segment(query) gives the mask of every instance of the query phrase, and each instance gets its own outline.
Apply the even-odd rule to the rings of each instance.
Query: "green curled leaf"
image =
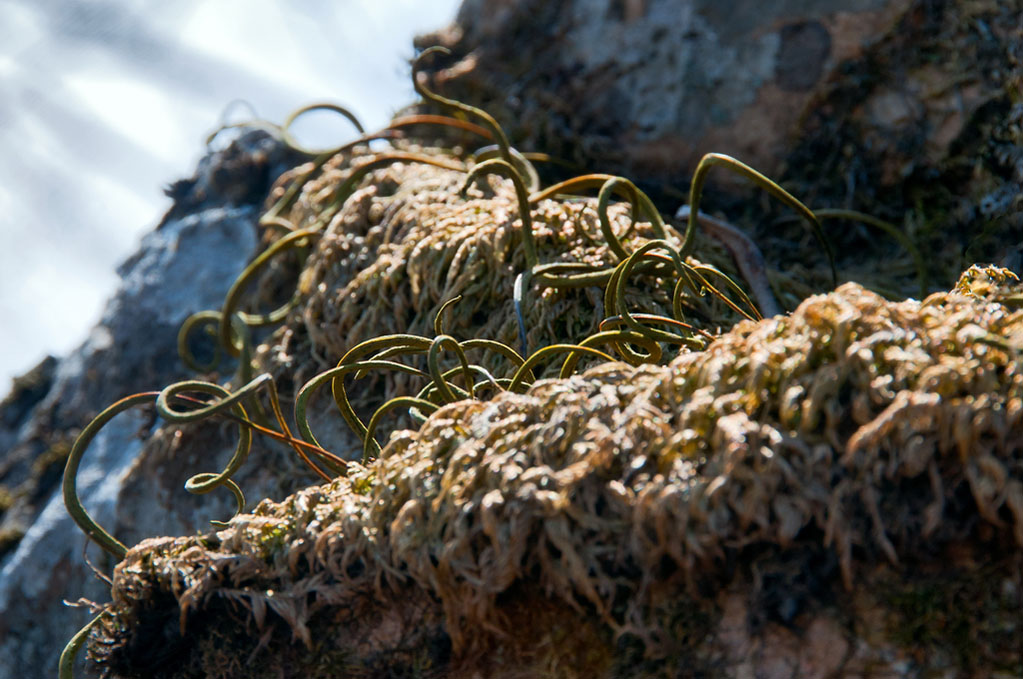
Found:
[[[325,154],[335,154],[342,146],[322,149],[309,149],[299,144],[291,133],[290,128],[298,118],[312,111],[325,110],[337,113],[349,120],[361,136],[365,131],[358,119],[350,110],[338,104],[330,102],[316,102],[301,107],[292,112],[285,120],[281,127],[281,137],[286,146],[293,150],[306,155],[313,156]]]
[[[502,158],[509,163],[514,163],[510,150],[511,146],[505,133],[501,127],[491,115],[482,109],[451,99],[442,96],[428,89],[424,83],[425,78],[419,77],[423,62],[429,55],[438,54],[451,55],[451,50],[441,46],[434,46],[426,49],[416,57],[412,65],[412,77],[413,85],[417,93],[425,99],[445,107],[457,110],[480,119],[493,135],[494,139],[501,151]]]
[[[443,332],[442,317],[445,311],[462,299],[462,295],[458,295],[443,303],[436,313],[434,320],[434,326],[435,334],[439,336],[446,333]]]
[[[633,204],[633,223],[635,223],[635,216],[641,209],[655,227],[655,232],[658,238],[665,238],[664,225],[659,213],[653,206],[651,201],[630,181],[622,177],[612,177],[601,186],[598,196],[598,204],[597,211],[602,234],[608,246],[620,260],[626,259],[629,255],[616,234],[612,230],[608,213],[609,203],[612,193],[617,192],[622,194]]]
[[[554,344],[543,348],[532,354],[514,374],[508,387],[508,391],[516,392],[525,385],[526,375],[537,365],[557,354],[575,352],[594,356],[612,362],[616,359],[606,353],[590,347],[586,347],[575,344]]]
[[[468,368],[472,372],[477,373],[484,379],[473,384],[474,394],[477,389],[489,385],[499,391],[504,389],[499,380],[483,367],[476,364],[469,364]],[[442,373],[444,379],[448,381],[448,386],[454,393],[456,400],[471,399],[469,391],[449,382],[449,380],[460,373],[464,374],[463,366],[459,365],[451,368]],[[435,382],[431,381],[419,391],[416,397],[440,405],[444,404],[443,398],[439,400],[434,396],[439,391]]]
[[[75,660],[82,647],[84,646],[92,630],[104,617],[108,615],[108,611],[104,611],[95,617],[74,635],[61,652],[58,665],[58,679],[73,679],[73,669]]]
[[[157,399],[157,409],[160,415],[169,422],[178,423],[195,422],[228,410],[243,420],[247,420],[248,416],[240,401],[248,397],[265,382],[273,379],[268,373],[259,376],[234,393],[217,384],[196,380],[183,381],[170,385],[161,392]],[[245,461],[251,449],[252,434],[250,428],[243,422],[239,422],[239,439],[234,452],[224,469],[217,474],[201,475],[202,479],[190,478],[186,484],[186,490],[193,493],[205,493],[227,483]],[[214,396],[217,400],[203,407],[187,411],[176,410],[170,404],[178,395],[187,392],[196,392]]]
[[[424,372],[406,365],[391,361],[367,360],[350,362],[320,373],[305,383],[297,394],[294,408],[296,425],[303,440],[316,446],[320,446],[308,423],[308,403],[315,392],[327,382],[331,382],[335,400],[345,421],[361,440],[365,437],[366,428],[351,406],[343,382],[345,376],[368,368],[396,370],[423,377],[428,377]]]
[[[389,411],[399,407],[415,408],[431,414],[440,408],[437,404],[423,399],[410,397],[396,397],[386,402],[375,411],[369,421],[364,441],[363,458],[363,464],[368,463],[374,455],[379,455],[381,448],[375,439],[375,432],[379,424],[380,419]]]
[[[494,139],[493,133],[488,129],[465,120],[449,116],[428,114],[415,114],[407,116],[402,116],[392,119],[386,129],[395,130],[405,127],[419,125],[437,125],[459,129],[480,136],[489,141]]]
[[[118,414],[135,406],[153,402],[159,394],[155,392],[144,392],[123,398],[106,408],[87,425],[75,440],[66,462],[62,484],[63,498],[69,515],[90,539],[119,561],[123,559],[127,551],[126,546],[101,527],[84,508],[77,493],[77,475],[84,452],[97,433],[112,419]]]
[[[242,351],[241,343],[237,338],[232,324],[225,323],[223,319],[234,318],[237,313],[246,327],[262,327],[280,323],[300,300],[297,293],[289,302],[267,314],[259,315],[247,314],[237,311],[241,297],[248,285],[259,272],[265,266],[278,254],[292,249],[303,248],[311,245],[311,240],[319,237],[319,231],[311,228],[292,232],[275,242],[251,262],[242,272],[234,282],[228,292],[220,312],[220,323],[218,327],[218,336],[221,348],[236,358]]]
[[[207,363],[202,363],[196,358],[189,345],[189,338],[194,329],[204,326],[219,327],[221,316],[219,311],[208,310],[195,313],[189,316],[182,324],[177,336],[177,348],[179,356],[184,364],[191,370],[202,373],[213,371],[219,365],[222,351],[219,343],[214,344],[214,357]]]
[[[654,249],[662,249],[668,252],[670,260],[679,276],[687,276],[687,270],[679,252],[669,242],[662,240],[653,240],[647,242],[634,252],[620,265],[620,269],[616,271],[617,277],[612,279],[614,286],[614,293],[610,304],[607,308],[616,312],[621,316],[630,329],[655,341],[678,342],[678,336],[646,326],[634,319],[629,311],[625,302],[625,285],[634,267],[648,252]]]
[[[503,159],[490,159],[476,165],[469,173],[460,190],[463,195],[470,185],[480,177],[489,174],[498,174],[509,178],[513,183],[517,197],[520,216],[522,223],[523,244],[526,253],[527,267],[532,268],[538,264],[538,257],[529,206],[529,198],[523,178],[510,162]]]
[[[737,283],[724,273],[711,265],[701,264],[697,265],[688,265],[694,274],[700,281],[702,286],[709,292],[720,299],[734,311],[749,320],[758,321],[763,318],[756,306],[742,288]],[[742,302],[750,311],[748,312],[736,304],[727,296],[710,283],[704,274],[709,274],[722,279],[731,291],[739,297]]]
[[[565,289],[591,287],[602,287],[606,284],[613,272],[613,267],[576,262],[554,262],[537,266],[532,272],[533,280],[545,286]]]
[[[304,186],[321,170],[323,166],[334,154],[324,152],[311,161],[309,169],[300,176],[292,180],[283,194],[265,214],[260,217],[259,224],[264,225],[278,218],[294,204]]]
[[[459,400],[451,390],[439,366],[439,353],[442,348],[446,347],[455,353],[461,365],[468,388],[469,398],[474,398],[474,383],[467,359],[460,345],[453,337],[446,335],[441,335],[432,340],[428,353],[428,368],[432,379],[443,399],[449,403]]]
[[[206,494],[219,487],[223,487],[229,490],[235,498],[236,508],[231,518],[233,518],[244,512],[245,500],[242,490],[232,479],[225,479],[211,486],[210,483],[217,480],[218,474],[212,473],[199,473],[186,480],[185,487],[186,491],[196,494]],[[222,528],[227,526],[229,522],[215,521],[210,521],[214,525]]]
[[[646,216],[657,239],[668,239],[663,219],[650,198],[629,180],[619,176],[603,174],[589,174],[579,176],[559,183],[531,195],[528,202],[533,203],[561,194],[577,194],[582,191],[599,189],[597,210],[602,233],[608,246],[621,261],[629,255],[611,228],[608,212],[610,197],[616,192],[632,204],[632,217],[634,225],[640,213]]]
[[[645,324],[653,323],[666,325],[677,329],[691,336],[700,335],[704,340],[711,341],[715,339],[713,335],[684,321],[669,317],[656,314],[635,313],[632,318]],[[605,318],[600,322],[599,329],[603,331],[617,329],[626,323],[620,315]],[[684,336],[680,336],[678,344],[688,345],[688,343],[683,341]],[[694,348],[702,349],[702,346]]]
[[[699,162],[691,182],[689,200],[690,211],[682,247],[680,249],[681,256],[686,257],[692,252],[699,209],[699,205],[706,176],[711,168],[719,165],[749,179],[798,212],[810,225],[811,231],[825,250],[831,270],[833,285],[837,285],[837,273],[834,254],[830,241],[826,237],[817,216],[805,205],[775,182],[751,167],[732,157],[722,154],[712,153],[704,156]]]
[[[356,189],[360,181],[371,171],[398,162],[419,163],[459,172],[465,172],[465,166],[460,162],[449,160],[441,156],[434,156],[418,153],[393,151],[376,155],[370,160],[352,169],[349,176],[336,191],[332,199],[322,210],[310,229],[319,231],[329,223]]]
[[[606,345],[613,345],[631,365],[637,366],[646,363],[657,363],[661,358],[663,353],[659,344],[647,337],[638,333],[627,330],[606,330],[591,335],[578,344],[582,347],[596,347]],[[559,377],[566,378],[574,371],[576,365],[582,357],[579,353],[572,353],[564,361]],[[627,352],[620,350],[621,343],[637,344],[647,352],[645,356],[636,352]],[[642,360],[634,360],[632,356],[639,356]]]
[[[516,171],[523,179],[527,189],[531,192],[539,190],[540,184],[540,177],[535,167],[530,160],[527,154],[523,154],[514,148],[510,148],[509,151],[514,163]],[[474,158],[477,163],[481,163],[492,158],[500,156],[500,147],[497,145],[491,145],[477,150],[474,155]]]
[[[816,215],[822,219],[843,219],[860,222],[879,229],[893,238],[908,252],[913,259],[917,274],[920,298],[924,299],[927,295],[928,283],[928,272],[926,263],[920,250],[907,234],[892,223],[879,219],[868,214],[852,210],[840,209],[820,209],[815,211]]]

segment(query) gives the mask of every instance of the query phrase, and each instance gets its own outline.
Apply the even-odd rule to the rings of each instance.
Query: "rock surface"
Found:
[[[467,0],[450,30],[417,40],[422,47],[440,40],[462,59],[438,75],[437,85],[458,98],[483,104],[510,127],[513,139],[554,154],[566,150],[604,170],[609,164],[628,176],[680,178],[691,171],[702,154],[714,151],[734,155],[772,174],[789,144],[787,136],[810,101],[840,65],[861,57],[867,47],[888,33],[911,4],[910,0],[883,0],[720,3],[713,0],[575,0],[558,2]]]
[[[193,179],[175,184],[176,204],[156,229],[145,237],[138,252],[120,267],[121,281],[100,322],[81,346],[59,362],[49,359],[36,370],[23,389],[4,402],[1,422],[6,452],[0,467],[0,483],[12,499],[3,513],[3,531],[8,537],[0,571],[0,678],[22,677],[25,668],[33,667],[52,677],[61,648],[87,618],[86,613],[61,606],[61,600],[77,601],[82,596],[103,600],[104,588],[82,560],[84,538],[65,510],[59,487],[63,464],[74,436],[98,411],[127,394],[159,388],[190,375],[179,360],[175,340],[180,323],[192,312],[219,307],[228,288],[256,250],[258,205],[268,189],[270,180],[294,162],[278,142],[259,131],[243,134],[232,146],[206,156]],[[201,529],[203,522],[125,504],[119,498],[144,441],[153,435],[153,417],[127,413],[99,434],[88,453],[78,479],[85,506],[110,525],[128,517],[137,536]],[[104,571],[110,566],[101,560],[96,564]]]
[[[813,208],[853,209],[893,223],[926,250],[931,290],[947,289],[970,263],[990,260],[1018,271],[1023,264],[1023,176],[1020,91],[1023,86],[1023,3],[938,0],[821,0],[763,3],[698,0],[574,0],[558,3],[468,0],[450,29],[418,39],[418,46],[446,45],[454,55],[435,61],[430,81],[443,94],[486,108],[505,126],[516,145],[571,160],[583,171],[625,174],[652,193],[665,213],[687,200],[686,187],[701,155],[710,152],[730,154],[772,177]],[[751,214],[744,184],[724,170],[715,170],[708,184],[713,209],[725,209],[735,224],[752,234],[781,279],[791,272],[813,292],[830,288],[825,271],[814,265],[816,249],[803,235],[777,221],[787,211],[766,200]],[[839,253],[842,278],[878,286],[899,297],[921,294],[914,280],[893,274],[906,271],[906,259],[882,233],[865,225],[828,220],[825,226]]]

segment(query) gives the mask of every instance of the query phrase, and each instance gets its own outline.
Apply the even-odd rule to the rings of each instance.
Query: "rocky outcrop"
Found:
[[[698,0],[575,0],[559,3],[469,0],[450,29],[418,38],[418,46],[446,45],[454,55],[433,62],[431,81],[441,93],[485,108],[501,121],[519,146],[569,160],[583,171],[621,173],[642,184],[668,213],[687,199],[685,189],[703,153],[731,154],[781,182],[812,207],[854,209],[891,222],[914,238],[927,253],[932,290],[946,289],[969,263],[990,260],[1017,270],[1023,265],[1023,203],[1019,92],[1023,82],[1022,2],[955,2],[948,0],[884,0],[753,3]],[[775,220],[786,212],[767,202],[751,217],[744,183],[721,171],[709,183],[715,209],[725,209],[735,224],[752,234],[772,265],[821,291],[826,284],[800,234]],[[877,278],[878,272],[904,270],[891,239],[871,227],[828,221],[827,230],[836,243],[844,279],[871,282],[899,297],[919,294],[910,281]]]
[[[66,512],[58,486],[73,436],[99,411],[126,394],[158,388],[190,375],[178,358],[176,338],[179,326],[191,312],[218,307],[231,284],[256,250],[258,205],[273,178],[294,163],[280,143],[262,131],[246,132],[225,149],[208,155],[200,164],[195,177],[175,185],[176,205],[153,232],[145,237],[138,252],[121,266],[119,290],[106,306],[102,319],[79,349],[59,361],[50,358],[23,379],[3,404],[1,420],[6,453],[0,465],[0,484],[6,498],[0,531],[5,535],[0,574],[0,678],[24,676],[25,668],[40,668],[41,674],[54,675],[60,648],[85,621],[87,612],[61,606],[61,600],[77,601],[81,596],[103,600],[104,587],[83,560],[83,536]],[[145,511],[123,500],[126,480],[144,443],[153,435],[153,418],[128,414],[101,433],[90,450],[80,475],[80,489],[86,507],[108,522],[129,524],[135,536],[187,532],[202,528],[205,520],[155,508],[148,497]],[[108,570],[110,564],[98,559],[100,570]]]
[[[870,44],[887,34],[910,7],[910,0],[886,0],[722,3],[711,0],[575,0],[559,3],[471,0],[463,3],[455,25],[435,35],[420,37],[416,43],[424,47],[440,41],[462,58],[438,73],[437,86],[466,101],[479,102],[508,124],[514,137],[526,145],[640,178],[660,177],[682,179],[705,152],[729,153],[773,173],[789,142],[787,136],[813,97],[841,66],[861,57]]]

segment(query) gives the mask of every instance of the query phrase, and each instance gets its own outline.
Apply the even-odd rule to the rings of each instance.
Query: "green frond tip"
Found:
[[[93,629],[108,612],[104,611],[95,617],[73,636],[61,653],[58,666],[58,679],[73,679],[73,668],[76,657],[87,640],[89,635]]]
[[[438,310],[435,316],[434,325],[435,335],[441,335],[445,334],[443,330],[442,316],[446,310],[447,310],[462,299],[462,295],[456,295],[456,296],[444,302]]]
[[[493,134],[496,142],[500,148],[502,158],[510,164],[514,163],[510,150],[511,146],[503,129],[491,115],[482,109],[451,99],[442,96],[428,89],[419,76],[424,61],[429,55],[438,54],[451,55],[451,50],[441,46],[433,46],[420,53],[412,63],[412,77],[413,85],[417,93],[425,99],[446,107],[457,110],[480,119]]]
[[[339,114],[350,121],[360,135],[364,134],[365,130],[356,116],[348,109],[338,104],[331,102],[315,102],[301,107],[292,112],[285,120],[281,127],[281,137],[286,146],[295,151],[310,156],[336,152],[341,146],[319,149],[310,149],[303,146],[295,139],[290,130],[291,127],[298,118],[310,112],[321,110],[331,111]]]
[[[775,182],[753,168],[730,156],[717,153],[711,153],[704,156],[699,162],[691,182],[689,200],[690,211],[681,254],[684,258],[691,253],[694,242],[695,229],[703,187],[707,174],[712,167],[719,165],[749,179],[778,199],[794,209],[809,222],[812,232],[826,252],[831,272],[833,286],[837,286],[837,271],[833,249],[825,234],[815,213]]]
[[[529,206],[529,199],[524,180],[516,168],[509,162],[503,159],[491,159],[482,162],[472,168],[465,180],[460,191],[463,195],[471,184],[479,178],[488,174],[498,174],[509,178],[513,183],[515,189],[522,223],[523,243],[526,253],[527,264],[530,269],[538,265],[538,257]]]

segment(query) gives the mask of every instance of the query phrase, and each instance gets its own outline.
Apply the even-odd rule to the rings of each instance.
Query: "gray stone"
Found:
[[[563,2],[465,0],[453,28],[417,40],[420,47],[443,43],[462,60],[435,75],[440,91],[483,105],[510,128],[512,138],[544,152],[564,153],[598,171],[612,170],[641,178],[679,179],[690,172],[701,155],[713,151],[734,155],[769,172],[777,168],[790,133],[817,89],[837,65],[858,55],[872,39],[883,35],[911,4],[909,0],[787,0],[780,2],[697,0],[573,0]]]
[[[101,408],[130,393],[158,389],[190,375],[177,356],[176,335],[182,321],[196,311],[220,307],[231,284],[257,250],[258,204],[267,193],[271,179],[295,163],[279,142],[262,131],[247,131],[225,149],[205,156],[195,177],[172,186],[176,204],[156,229],[145,237],[138,251],[118,269],[122,279],[101,320],[78,349],[62,360],[37,382],[49,387],[44,396],[34,393],[7,404],[0,414],[9,445],[0,468],[0,483],[23,491],[3,515],[3,529],[24,535],[0,562],[0,679],[25,676],[26,668],[38,668],[39,676],[54,676],[61,647],[89,617],[86,609],[69,610],[61,600],[107,600],[107,586],[93,575],[82,556],[86,539],[66,512],[59,486],[61,460],[43,477],[32,477],[39,458],[56,441],[68,442]],[[129,536],[189,532],[206,528],[205,520],[194,513],[139,512],[131,503],[125,511],[121,497],[137,466],[139,453],[160,429],[153,417],[140,411],[120,415],[99,433],[87,451],[77,480],[84,506],[116,534],[126,529]],[[88,552],[98,570],[109,572],[113,563],[94,547]]]

